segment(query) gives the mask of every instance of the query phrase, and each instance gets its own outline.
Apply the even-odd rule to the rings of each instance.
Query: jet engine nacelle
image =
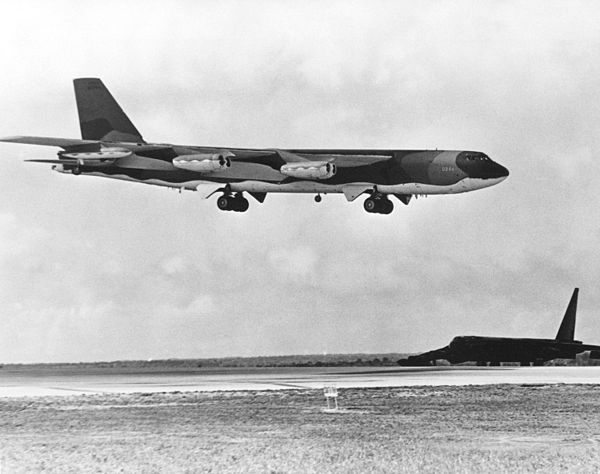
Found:
[[[303,179],[328,179],[335,175],[337,170],[335,164],[323,161],[306,161],[300,162],[287,163],[280,168],[281,173],[291,177]]]
[[[217,153],[212,154],[204,154],[182,155],[175,158],[172,161],[175,167],[191,171],[204,173],[225,170],[231,166],[230,156],[234,154]]]
[[[596,350],[591,350],[589,356],[590,359],[600,359],[600,351]]]
[[[127,149],[117,148],[104,148],[99,151],[91,152],[61,152],[58,154],[60,159],[75,160],[81,165],[88,164],[92,165],[111,164],[117,160],[131,156],[133,152]]]

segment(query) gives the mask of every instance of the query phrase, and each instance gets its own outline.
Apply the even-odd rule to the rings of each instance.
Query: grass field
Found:
[[[0,399],[0,465],[3,472],[372,472],[600,472],[600,385],[491,386],[355,389],[340,390],[340,412],[330,414],[324,410],[325,402],[321,391],[301,390],[258,392],[174,393]]]

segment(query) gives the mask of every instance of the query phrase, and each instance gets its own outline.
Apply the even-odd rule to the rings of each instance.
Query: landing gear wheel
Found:
[[[375,194],[364,201],[364,208],[367,212],[371,213],[390,214],[393,210],[394,207],[392,202],[384,195],[379,194]]]
[[[217,203],[218,208],[225,211],[227,210],[231,210],[231,205],[233,201],[233,197],[225,195],[223,195],[218,198]]]
[[[317,202],[318,203],[322,201],[322,197],[318,194],[314,197],[315,202]]]
[[[217,203],[218,208],[225,211],[245,212],[249,207],[249,202],[240,192],[234,196],[226,194],[224,194],[218,198]]]
[[[81,174],[81,170],[79,168],[75,168],[72,170],[72,174],[75,175],[79,175]]]
[[[364,202],[364,208],[367,212],[372,213],[373,213],[377,212],[378,208],[378,204],[376,200],[372,198],[367,198]]]
[[[236,197],[235,201],[236,207],[234,210],[237,212],[243,212],[247,211],[249,207],[249,203],[248,200],[241,196],[237,197]]]
[[[389,214],[393,211],[394,207],[393,203],[389,200],[389,199],[385,198],[380,201],[380,211],[378,211],[382,214]]]

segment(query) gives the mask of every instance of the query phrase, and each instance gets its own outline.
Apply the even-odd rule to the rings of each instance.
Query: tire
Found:
[[[377,212],[378,208],[378,204],[377,201],[371,198],[367,198],[364,202],[364,208],[367,212],[372,213]]]
[[[243,212],[247,211],[249,207],[249,203],[247,199],[246,199],[242,197],[236,200],[236,209],[234,209],[238,212]]]
[[[385,214],[389,214],[393,211],[394,207],[393,202],[388,199],[384,199],[380,201],[380,213]]]
[[[229,210],[231,210],[232,199],[225,195],[223,195],[217,199],[217,205],[219,209],[224,211]]]

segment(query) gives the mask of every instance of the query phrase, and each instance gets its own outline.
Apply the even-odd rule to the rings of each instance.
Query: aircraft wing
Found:
[[[94,140],[70,139],[64,138],[42,137],[30,136],[10,136],[0,138],[0,142],[5,142],[26,144],[48,146],[57,146],[66,149],[81,146],[99,145],[101,142]]]
[[[313,161],[320,161],[329,162],[341,168],[365,166],[391,159],[393,155],[381,153],[377,154],[356,151],[349,151],[343,152],[331,150],[291,150],[271,149],[259,150],[227,149],[234,155],[230,157],[232,161],[241,161],[267,165],[275,169],[280,169],[281,166],[288,163],[295,163]]]
[[[294,153],[278,149],[266,149],[262,150],[256,149],[223,149],[222,151],[230,152],[232,154],[229,158],[233,161],[252,163],[266,165],[274,169],[279,170],[284,165],[288,163],[307,162],[312,161],[312,157],[307,157]]]
[[[270,149],[247,149],[225,148],[221,150],[233,153],[230,160],[251,163],[262,164],[278,170],[285,164],[315,161],[322,161],[334,164],[339,168],[344,168],[366,166],[391,159],[392,154],[366,152],[362,151],[346,150],[292,150]],[[98,140],[93,140],[47,137],[30,136],[11,136],[0,138],[0,142],[4,142],[59,147],[65,150],[89,150],[100,149],[102,142]],[[139,155],[165,161],[170,161],[178,155],[174,150],[175,146],[168,144],[137,144],[133,147],[127,143],[114,143],[115,146],[127,148]],[[189,147],[204,152],[206,148]]]
[[[313,152],[308,151],[304,152],[276,150],[279,157],[286,163],[293,163],[311,161],[323,161],[332,163],[339,167],[353,167],[369,165],[381,161],[385,161],[390,159],[393,155],[378,154],[356,153],[352,152],[348,153],[340,153],[323,151]]]
[[[310,160],[313,161],[328,161],[334,164],[339,168],[347,168],[365,166],[379,162],[386,161],[392,158],[392,155],[378,154],[370,154],[352,153],[348,154],[330,153],[318,153],[320,154],[311,155]]]
[[[311,160],[307,158],[297,154],[282,150],[276,150],[277,155],[286,163],[295,163],[300,162],[311,161]]]

